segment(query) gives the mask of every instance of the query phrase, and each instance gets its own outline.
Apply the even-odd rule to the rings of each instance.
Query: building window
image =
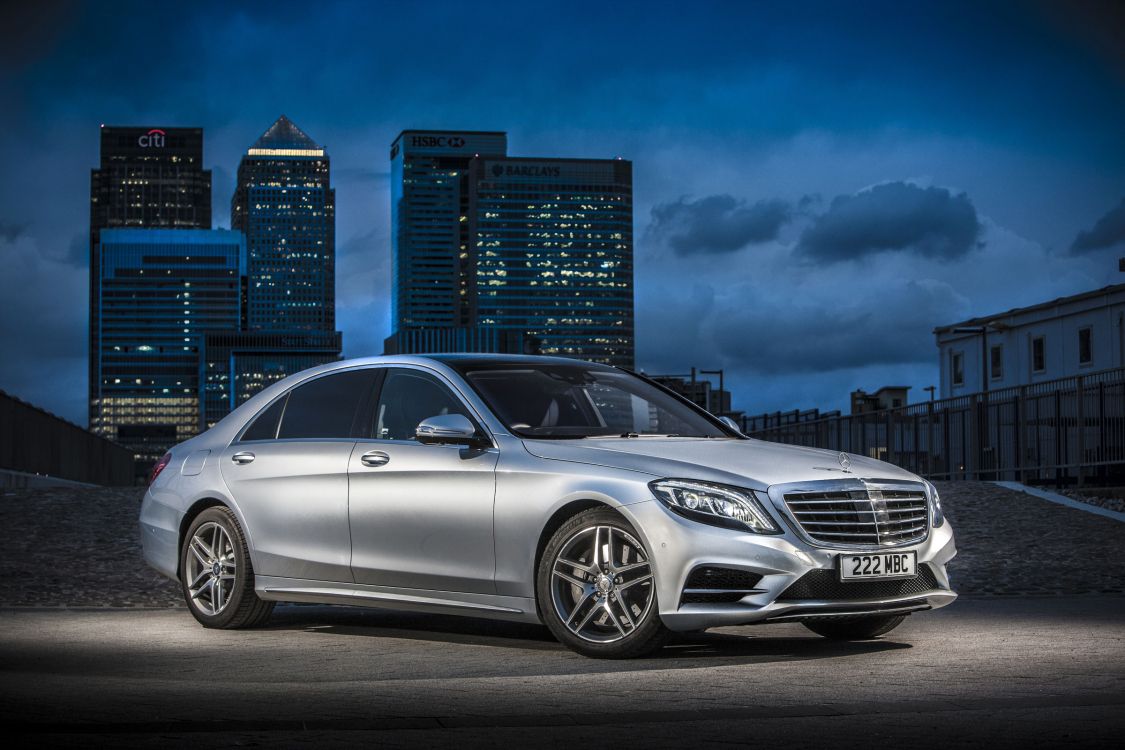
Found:
[[[990,348],[990,375],[993,380],[998,380],[1003,378],[1003,349],[1002,345],[997,345]]]
[[[964,384],[964,356],[962,352],[953,352],[951,358],[951,378],[953,386],[960,386]]]
[[[1045,364],[1045,337],[1039,336],[1032,339],[1032,372],[1042,372],[1046,369]]]
[[[1079,364],[1084,365],[1091,364],[1093,360],[1092,353],[1092,330],[1089,326],[1078,330],[1078,340]]]

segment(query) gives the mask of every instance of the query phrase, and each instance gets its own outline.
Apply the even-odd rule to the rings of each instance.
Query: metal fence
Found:
[[[1125,367],[1072,377],[867,413],[800,421],[779,414],[776,424],[754,423],[750,436],[776,442],[845,451],[884,460],[933,479],[971,479],[1017,481],[1029,484],[1068,486],[1125,484]]]
[[[0,468],[102,485],[128,485],[134,483],[134,458],[131,451],[47,412],[0,391]]]

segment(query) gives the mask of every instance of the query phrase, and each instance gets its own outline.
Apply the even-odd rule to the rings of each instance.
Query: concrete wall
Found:
[[[111,486],[134,484],[134,457],[129,450],[93,434],[76,425],[0,391],[0,468],[35,475],[43,475],[80,482]]]

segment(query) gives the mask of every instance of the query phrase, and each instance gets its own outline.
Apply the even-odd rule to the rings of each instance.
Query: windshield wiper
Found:
[[[680,437],[680,435],[675,433],[662,434],[648,433],[641,433],[627,432],[619,435],[620,438],[669,438]]]

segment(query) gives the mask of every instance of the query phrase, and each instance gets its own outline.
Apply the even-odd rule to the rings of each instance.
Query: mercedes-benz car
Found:
[[[332,363],[290,376],[259,392],[203,434],[176,446],[155,465],[139,516],[144,558],[157,570],[180,582],[189,611],[206,628],[239,628],[263,625],[276,602],[306,602],[383,607],[542,623],[565,645],[589,657],[636,657],[659,648],[672,633],[746,624],[797,621],[829,639],[868,639],[887,633],[912,613],[944,606],[956,599],[945,567],[956,551],[936,487],[912,473],[868,457],[758,441],[645,376],[613,367],[556,357],[491,355],[384,356]]]

